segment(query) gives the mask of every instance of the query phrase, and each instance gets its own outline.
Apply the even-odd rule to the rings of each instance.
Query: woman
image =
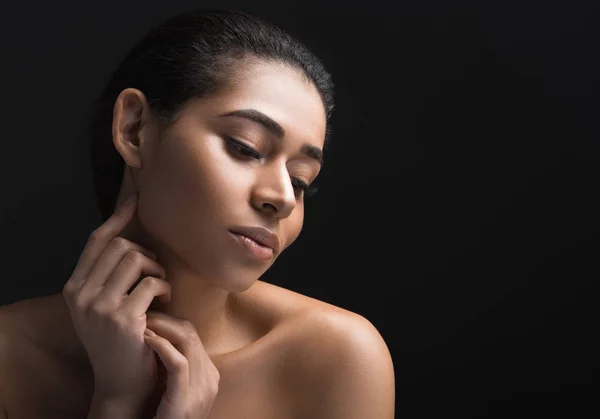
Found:
[[[211,10],[191,12],[173,17],[152,31],[131,50],[112,76],[99,103],[91,128],[94,181],[103,222],[92,234],[61,294],[22,301],[2,308],[0,324],[0,397],[5,418],[138,418],[179,419],[262,418],[391,419],[394,411],[394,375],[390,354],[378,331],[363,316],[258,280],[282,252],[297,239],[303,225],[303,202],[320,170],[333,106],[333,84],[322,64],[304,46],[273,25],[241,12]]]

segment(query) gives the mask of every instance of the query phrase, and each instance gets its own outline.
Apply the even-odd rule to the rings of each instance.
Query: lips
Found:
[[[265,228],[261,227],[235,227],[230,230],[232,233],[241,235],[251,239],[255,241],[261,245],[272,249],[275,254],[279,250],[279,240],[277,235],[269,230]]]

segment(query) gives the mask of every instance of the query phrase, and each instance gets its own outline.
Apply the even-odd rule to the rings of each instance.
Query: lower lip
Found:
[[[273,254],[273,249],[266,247],[247,237],[237,233],[230,232],[248,251],[251,255],[260,260],[268,261],[272,258]]]

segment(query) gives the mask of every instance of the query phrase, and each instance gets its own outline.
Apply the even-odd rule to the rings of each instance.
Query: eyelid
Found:
[[[256,150],[256,149],[246,144],[242,141],[230,136],[226,136],[225,139],[227,143],[243,154],[247,154],[243,152],[247,152],[254,155],[247,156],[257,159],[260,159],[264,157],[264,155]]]
[[[248,154],[255,154],[246,156],[255,159],[260,159],[265,156],[259,152],[252,147],[247,145],[242,141],[230,136],[226,136],[225,139],[229,144],[243,154],[250,153]],[[318,191],[318,188],[303,180],[297,177],[291,176],[290,178],[292,182],[294,188],[298,187],[306,194],[304,195],[308,197],[312,195]],[[299,186],[295,185],[299,184]]]
[[[225,139],[228,141],[240,144],[244,146],[250,148],[254,148],[248,145],[242,140],[232,136],[225,136]]]

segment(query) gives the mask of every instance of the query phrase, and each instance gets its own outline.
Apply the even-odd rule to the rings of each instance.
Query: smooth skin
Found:
[[[126,164],[117,208],[131,195],[138,195],[137,204],[116,211],[115,215],[94,232],[62,294],[22,301],[0,309],[0,399],[10,418],[149,417],[166,418],[391,419],[394,415],[394,370],[389,350],[375,327],[361,315],[258,280],[284,249],[293,243],[302,230],[305,197],[298,181],[311,185],[321,169],[321,164],[303,151],[308,147],[322,149],[326,124],[325,113],[318,91],[295,70],[279,64],[255,60],[241,62],[227,88],[213,96],[190,100],[173,126],[165,131],[149,107],[143,92],[131,88],[123,90],[114,104],[113,142]],[[228,231],[238,226],[261,226],[277,233],[279,249],[267,263],[252,257]],[[280,125],[282,133],[242,116],[223,116],[248,108],[261,112]],[[151,363],[150,349],[155,356],[156,365]],[[143,337],[147,328],[156,334]]]
[[[76,330],[89,356],[94,376],[94,397],[102,404],[110,403],[119,408],[123,417],[135,417],[140,415],[157,384],[158,368],[153,351],[158,355],[167,372],[167,384],[155,417],[159,419],[207,418],[218,391],[219,373],[205,351],[192,323],[184,319],[176,319],[166,314],[147,311],[154,297],[167,296],[166,301],[170,300],[170,284],[164,280],[165,272],[153,259],[157,257],[145,249],[117,236],[126,226],[136,212],[137,203],[134,199],[118,211],[103,225],[92,234],[72,275],[65,285],[63,292]],[[88,417],[102,417],[102,408],[95,408]],[[133,287],[140,274],[146,275],[138,285],[127,295],[127,290]]]

